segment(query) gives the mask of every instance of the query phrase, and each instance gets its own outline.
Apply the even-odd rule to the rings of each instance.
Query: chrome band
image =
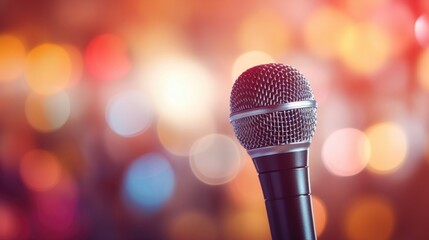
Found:
[[[242,111],[232,114],[231,113],[230,119],[229,117],[230,122],[243,118],[251,116],[258,115],[275,112],[288,110],[302,108],[308,108],[312,107],[317,108],[317,104],[316,101],[312,100],[305,100],[307,101],[303,101],[291,102],[273,106],[256,108],[249,110]]]
[[[253,149],[247,151],[249,155],[253,158],[255,158],[263,156],[272,155],[282,153],[301,151],[309,149],[310,143],[311,142],[303,142],[301,143],[294,143],[282,145],[265,147],[261,148]]]

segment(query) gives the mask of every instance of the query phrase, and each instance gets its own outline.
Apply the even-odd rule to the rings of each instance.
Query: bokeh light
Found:
[[[258,208],[247,209],[243,209],[238,211],[231,211],[227,213],[222,224],[222,231],[225,235],[225,239],[244,240],[251,240],[270,239],[270,231],[268,223],[268,219],[265,210],[264,204],[260,204]]]
[[[243,51],[248,51],[257,50],[266,52],[272,55],[277,55],[286,51],[289,49],[291,42],[291,35],[289,31],[289,27],[283,16],[278,12],[274,11],[274,9],[261,7],[256,11],[251,12],[251,14],[245,17],[238,30],[238,44]]]
[[[391,51],[392,57],[401,56],[409,50],[412,45],[415,41],[414,26],[415,18],[414,14],[410,8],[406,3],[399,1],[393,1],[379,0],[380,5],[374,8],[372,12],[369,13],[371,17],[370,21],[385,31],[389,38],[391,45]]]
[[[146,98],[138,91],[129,90],[121,92],[114,96],[109,104],[106,109],[106,120],[113,131],[119,135],[127,137],[134,136],[141,133],[149,127],[152,121],[153,113],[149,104]]]
[[[360,0],[320,1],[166,1],[107,1],[61,0],[52,2],[0,1],[0,239],[131,239],[140,237],[150,239],[270,239],[270,231],[258,174],[251,158],[239,143],[229,122],[229,96],[233,83],[242,72],[256,65],[268,63],[280,63],[292,66],[302,72],[309,81],[318,104],[318,125],[311,146],[309,159],[315,222],[318,239],[369,239],[374,238],[429,239],[429,233],[425,227],[426,214],[420,207],[429,196],[423,185],[429,178],[429,109],[429,1]],[[374,202],[386,204],[395,217],[393,230],[388,234],[381,234],[388,220],[377,220],[377,211],[367,206]],[[371,232],[373,221],[381,221],[380,234]],[[368,196],[376,192],[379,196]]]
[[[127,48],[124,41],[119,37],[110,33],[106,33],[95,37],[88,43],[85,54],[85,62],[88,71],[94,79],[103,81],[120,80],[128,74],[131,68],[131,61],[127,53]]]
[[[324,143],[322,151],[322,159],[327,169],[333,174],[340,176],[351,176],[357,174],[363,170],[368,163],[370,152],[370,146],[368,138],[366,137],[364,133],[356,129],[350,128],[344,128],[346,129],[341,129],[334,132],[328,137]]]
[[[73,45],[66,44],[61,46],[67,51],[71,60],[72,71],[71,74],[69,84],[67,84],[71,87],[74,87],[78,85],[82,79],[83,71],[84,71],[83,60],[82,54],[79,48]]]
[[[396,215],[393,207],[388,200],[378,196],[362,196],[355,200],[347,211],[344,221],[345,225],[344,228],[347,238],[353,240],[363,239],[368,240],[375,240],[392,239],[393,234],[396,223]]]
[[[414,29],[416,38],[418,43],[422,46],[428,46],[429,44],[429,17],[426,15],[422,15],[418,17],[415,23]]]
[[[275,61],[271,56],[264,52],[258,51],[251,51],[243,54],[238,57],[235,61],[233,65],[232,72],[232,80],[234,81],[238,78],[241,73],[250,68],[257,65],[276,62]]]
[[[426,66],[429,66],[429,47],[423,50],[418,58],[418,60],[416,68],[417,79],[420,84],[424,90],[429,91],[429,68]]]
[[[24,72],[25,66],[25,54],[26,54],[24,45],[22,41],[18,38],[12,35],[6,34],[0,34],[0,83],[3,82],[13,80],[18,78]]]
[[[62,169],[59,161],[56,156],[49,152],[44,150],[34,149],[36,150],[31,151],[24,156],[23,157],[20,163],[20,173],[22,180],[27,187],[33,191],[42,192],[50,190],[57,185],[62,174]]]
[[[168,233],[169,239],[176,240],[202,239],[209,240],[214,240],[219,239],[219,236],[217,226],[214,220],[207,214],[201,212],[193,211],[188,211],[179,215],[172,219],[168,227]]]
[[[328,220],[328,212],[325,204],[323,200],[313,194],[312,196],[312,200],[314,217],[316,231],[316,235],[319,237],[322,235],[326,227]]]
[[[20,208],[20,203],[12,202],[8,196],[3,195],[0,201],[0,239],[10,240],[21,239],[28,239],[31,237],[31,233],[30,224],[25,214],[25,209]]]
[[[263,204],[263,195],[257,172],[253,163],[253,162],[247,154],[246,152],[241,155],[246,157],[242,161],[243,167],[236,177],[228,183],[228,191],[231,198],[236,205],[242,207],[247,207],[249,208]]]
[[[16,239],[18,236],[19,228],[20,228],[18,220],[16,215],[14,212],[13,208],[12,208],[7,204],[0,201],[0,239]]]
[[[340,58],[346,67],[357,74],[366,75],[370,75],[375,73],[386,65],[392,53],[392,44],[387,32],[377,25],[370,23],[353,23],[348,25],[342,33],[339,40]]]
[[[32,90],[39,94],[52,94],[62,90],[68,85],[71,79],[72,69],[71,60],[67,51],[62,47],[58,45],[50,43],[46,43],[37,46],[28,53],[27,58],[26,79],[29,86]]]
[[[235,142],[227,136],[218,134],[213,134],[204,137],[195,142],[191,148],[190,159],[190,166],[195,176],[201,181],[210,185],[217,185],[226,183],[232,180],[239,172],[241,165],[240,153]]]
[[[25,111],[27,120],[32,127],[37,130],[43,132],[48,132],[56,130],[60,128],[65,124],[69,117],[71,108],[70,104],[70,100],[68,94],[62,91],[55,94],[49,95],[40,95],[36,93],[31,93],[27,98],[25,106]]]
[[[406,135],[403,129],[398,124],[391,122],[381,122],[369,127],[365,132],[370,142],[371,152],[368,165],[368,169],[375,173],[384,174],[391,173],[398,169],[404,162],[407,154],[408,144]]]
[[[217,88],[208,69],[192,58],[184,56],[172,56],[159,59],[155,59],[145,67],[141,81],[143,89],[146,89],[160,116],[171,125],[174,125],[180,128],[197,124],[209,114],[210,114],[214,106],[214,98],[217,93]]]
[[[73,231],[72,227],[75,222],[77,213],[78,203],[78,195],[76,183],[66,174],[62,174],[57,184],[52,189],[41,194],[36,195],[35,199],[37,216],[47,235],[51,237],[60,238],[71,234]]]
[[[187,124],[179,128],[176,124],[171,124],[169,119],[159,118],[157,122],[157,132],[158,138],[164,148],[170,152],[176,155],[181,156],[188,156],[191,148],[195,141],[204,136],[208,134],[216,133],[216,125],[211,114],[207,114],[198,121],[191,125]]]
[[[123,183],[125,200],[131,204],[136,209],[140,210],[145,213],[152,214],[157,212],[171,197],[174,192],[175,184],[175,175],[169,162],[161,155],[154,153],[149,153],[138,158],[129,166],[126,172]]]
[[[340,41],[345,31],[351,23],[351,19],[343,12],[333,7],[326,6],[322,6],[314,11],[306,22],[304,29],[304,39],[309,50],[322,57],[331,58],[337,56],[339,51]]]
[[[369,14],[373,12],[386,2],[387,2],[391,3],[387,0],[366,0],[356,1],[350,0],[347,0],[343,1],[343,5],[344,4],[347,11],[347,12],[356,17],[362,17]]]

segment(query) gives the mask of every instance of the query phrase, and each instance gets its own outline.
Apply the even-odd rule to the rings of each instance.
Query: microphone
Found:
[[[308,168],[308,154],[311,141],[315,131],[317,119],[316,114],[317,104],[314,99],[312,90],[306,78],[297,70],[290,66],[272,63],[255,66],[242,73],[235,82],[232,88],[230,100],[230,121],[233,127],[236,137],[251,157],[258,173],[264,197],[271,234],[273,240],[283,240],[316,239],[313,216]]]

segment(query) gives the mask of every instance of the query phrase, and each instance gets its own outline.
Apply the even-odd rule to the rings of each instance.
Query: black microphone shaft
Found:
[[[312,208],[308,169],[308,150],[291,152],[252,158],[257,169],[265,200],[266,208],[269,221],[272,238],[274,240],[311,240],[316,239]]]

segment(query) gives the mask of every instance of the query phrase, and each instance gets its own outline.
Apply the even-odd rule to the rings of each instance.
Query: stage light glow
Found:
[[[248,51],[257,50],[266,52],[273,55],[277,55],[282,54],[291,48],[291,36],[290,29],[285,20],[279,13],[268,8],[257,8],[257,10],[252,12],[247,16],[246,15],[238,30],[237,37],[238,45],[242,51]]]
[[[62,127],[67,121],[70,115],[70,100],[68,94],[62,91],[55,94],[49,95],[40,95],[35,93],[31,93],[27,98],[25,106],[25,112],[27,120],[32,127],[37,130],[41,132],[50,132],[58,129]]]
[[[30,88],[38,94],[51,94],[56,93],[64,89],[69,83],[71,78],[72,68],[71,60],[67,51],[61,46],[49,43],[45,43],[38,46],[31,50],[27,56],[26,80]]]
[[[18,78],[24,72],[25,66],[25,54],[26,54],[24,45],[22,41],[18,38],[14,36],[7,34],[0,34],[0,83],[13,80]]]
[[[340,50],[339,55],[341,60],[349,69],[357,74],[365,75],[369,75],[373,74],[384,67],[392,53],[392,43],[390,38],[386,31],[374,24],[368,23],[355,23],[349,25],[342,33],[339,37],[339,48]]]
[[[368,169],[374,173],[383,174],[391,173],[395,171],[404,163],[407,153],[407,144],[408,146],[406,135],[403,129],[398,125],[392,122],[382,122],[369,127],[365,132],[370,142],[371,152],[368,165]]]
[[[418,60],[416,66],[416,71],[417,79],[422,87],[423,88],[427,91],[429,91],[429,68],[426,66],[429,66],[429,47],[428,47],[421,52],[418,58]]]
[[[138,34],[136,38],[131,38],[131,45],[133,51],[137,53],[135,56],[137,61],[142,65],[142,68],[145,68],[145,65],[148,64],[154,60],[160,58],[160,56],[169,56],[182,53],[186,50],[187,43],[183,36],[183,32],[173,26],[167,25],[159,25],[157,24],[153,26],[147,26],[142,33]]]
[[[26,154],[21,160],[20,165],[20,174],[23,181],[26,186],[30,189],[34,191],[40,192],[44,192],[52,189],[57,185],[62,174],[62,170],[60,165],[56,156],[49,152],[44,150],[38,150],[36,149]]]
[[[210,114],[206,115],[197,122],[191,125],[184,125],[180,127],[170,123],[172,121],[165,120],[162,117],[158,118],[157,125],[157,134],[160,141],[164,148],[173,154],[180,156],[188,156],[190,152],[191,147],[194,142],[200,138],[208,134],[216,133],[216,124],[213,117]]]
[[[414,29],[417,42],[422,46],[428,46],[429,44],[429,16],[427,15],[423,15],[419,16],[415,23]]]
[[[184,56],[172,56],[154,60],[145,67],[142,78],[142,87],[149,92],[149,96],[155,105],[160,116],[171,125],[179,127],[185,127],[197,124],[209,114],[213,110],[214,104],[214,99],[217,94],[217,86],[213,80],[211,75],[207,69],[195,60]]]
[[[174,218],[169,225],[168,230],[169,239],[174,240],[182,240],[197,239],[214,240],[219,239],[218,229],[213,219],[208,215],[201,212],[191,211],[187,211]]]
[[[264,52],[258,51],[251,51],[243,54],[238,57],[235,61],[233,65],[232,74],[232,78],[233,82],[238,78],[241,73],[250,68],[257,65],[270,63],[274,63],[275,61],[271,56]]]
[[[243,166],[237,176],[227,185],[229,194],[231,199],[237,206],[244,207],[252,208],[262,203],[263,201],[263,195],[260,183],[253,162],[247,152],[242,152],[240,156],[243,156],[242,162]]]
[[[18,239],[18,237],[21,226],[19,226],[19,222],[16,215],[11,207],[7,204],[0,201],[0,239]]]
[[[151,108],[145,97],[138,91],[129,90],[121,92],[115,96],[113,98],[110,102],[106,108],[106,120],[112,130],[119,135],[126,137],[134,136],[139,134],[146,130],[150,125],[152,121],[153,115]]]
[[[224,184],[232,180],[239,172],[241,165],[240,153],[236,144],[232,139],[224,135],[218,134],[211,134],[200,139],[193,144],[190,153],[190,164],[193,174],[201,181],[210,185],[217,185]]]
[[[370,154],[370,146],[368,138],[366,137],[364,133],[356,129],[350,128],[345,128],[336,131],[329,135],[329,136],[324,143],[322,151],[322,159],[325,166],[331,173],[340,176],[350,176],[358,174],[367,166]]]
[[[128,56],[126,43],[119,37],[113,34],[106,33],[95,37],[89,42],[85,52],[85,60],[88,71],[93,78],[97,80],[105,81],[118,80],[126,76],[130,70],[131,66],[131,61]]]
[[[73,230],[72,226],[76,219],[76,215],[78,204],[78,195],[76,183],[71,178],[64,174],[63,174],[59,180],[57,185],[49,191],[44,192],[35,196],[36,212],[39,222],[49,233],[50,237],[59,238],[71,234]]]
[[[161,155],[154,153],[150,153],[137,158],[128,168],[125,175],[123,183],[123,190],[124,198],[136,209],[148,214],[152,214],[160,210],[167,202],[173,194],[175,186],[175,175],[169,162]]]
[[[246,209],[237,210],[226,215],[224,218],[222,226],[223,227],[222,231],[225,235],[225,239],[244,240],[252,240],[269,239],[271,238],[269,226],[264,203],[262,201],[258,208]],[[243,229],[247,229],[244,232]]]
[[[261,8],[256,11],[251,11],[249,15],[245,17],[238,30],[238,34],[237,38],[238,44],[242,51],[260,50],[275,55],[281,54],[285,52],[290,48],[291,42],[291,34],[286,19],[277,12],[267,8]]]
[[[389,180],[400,181],[406,181],[412,178],[421,166],[421,160],[423,156],[427,153],[428,145],[428,138],[427,134],[428,130],[425,119],[421,117],[421,115],[415,113],[419,112],[415,110],[411,112],[407,110],[407,106],[404,102],[404,113],[400,114],[396,119],[395,117],[396,122],[402,129],[406,137],[407,143],[407,150],[405,163],[400,166],[393,176],[390,177]],[[425,104],[424,109],[426,109],[426,101],[424,101],[418,104]]]
[[[364,0],[358,1],[350,0],[346,0],[342,2],[345,4],[346,11],[350,14],[357,17],[364,17],[369,15],[374,12],[374,11],[385,3],[390,3],[389,0]]]
[[[320,237],[323,233],[326,227],[327,222],[328,218],[328,212],[325,203],[318,197],[313,194],[312,197],[313,208],[316,233],[317,237]]]
[[[363,196],[355,200],[347,211],[344,222],[345,224],[344,228],[347,238],[347,239],[358,240],[358,239],[373,240],[391,239],[396,223],[396,218],[394,209],[388,200],[377,196]]]
[[[338,55],[341,36],[345,33],[343,33],[351,23],[351,19],[346,14],[335,8],[327,6],[323,6],[317,9],[309,17],[304,27],[304,40],[309,50],[322,57],[331,58]]]
[[[76,46],[70,45],[62,45],[69,55],[70,56],[72,69],[70,77],[69,86],[76,86],[81,80],[83,72],[83,62],[82,55],[80,51]]]
[[[411,45],[415,44],[414,35],[414,27],[415,17],[413,12],[410,8],[409,5],[404,2],[400,1],[388,1],[382,0],[384,3],[380,6],[378,8],[374,9],[374,13],[371,14],[371,21],[386,32],[389,36],[391,44],[391,50],[393,58],[394,57],[398,56],[403,58],[402,54],[406,54]],[[356,2],[361,2],[359,1],[353,1]]]

